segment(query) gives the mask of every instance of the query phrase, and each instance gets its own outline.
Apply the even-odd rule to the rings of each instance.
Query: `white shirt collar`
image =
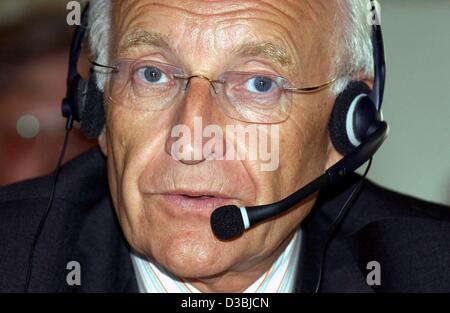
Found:
[[[297,271],[297,266],[300,250],[301,238],[302,234],[300,228],[294,235],[287,247],[274,263],[271,268],[243,292],[248,293],[288,293],[293,292]],[[141,293],[199,293],[201,292],[189,283],[185,282],[164,270],[161,266],[143,258],[134,253],[131,253],[131,258],[137,280],[138,288]]]

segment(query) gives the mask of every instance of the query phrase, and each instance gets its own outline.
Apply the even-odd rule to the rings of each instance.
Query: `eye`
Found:
[[[250,92],[259,93],[266,93],[270,92],[273,88],[276,88],[276,84],[271,78],[262,76],[256,76],[246,81],[246,87]]]
[[[167,83],[169,79],[168,79],[167,75],[162,72],[159,68],[151,66],[147,66],[149,67],[145,67],[138,69],[137,73],[140,79],[146,83],[155,84],[160,84]]]

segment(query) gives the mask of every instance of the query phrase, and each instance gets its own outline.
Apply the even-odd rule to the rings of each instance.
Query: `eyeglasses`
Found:
[[[292,104],[292,93],[309,94],[318,92],[331,86],[336,78],[316,86],[300,88],[295,87],[283,77],[269,74],[233,71],[227,71],[214,80],[201,75],[186,76],[183,70],[175,66],[150,60],[142,60],[120,59],[112,66],[104,65],[94,62],[90,62],[94,65],[108,70],[103,73],[107,75],[105,90],[105,95],[112,103],[129,107],[136,110],[149,111],[163,110],[182,100],[184,94],[193,78],[205,79],[211,84],[210,92],[216,97],[218,106],[228,117],[242,121],[256,123],[277,123],[285,121],[289,116]]]

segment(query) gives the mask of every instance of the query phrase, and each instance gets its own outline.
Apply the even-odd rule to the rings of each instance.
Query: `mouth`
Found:
[[[201,200],[206,199],[216,198],[214,196],[206,195],[193,196],[185,194],[180,195],[186,198],[193,199]]]
[[[209,219],[212,212],[219,207],[230,203],[232,199],[225,195],[208,191],[191,191],[182,190],[178,191],[173,191],[160,194],[161,199],[164,207],[170,215],[177,216],[184,216],[187,214],[203,217]]]

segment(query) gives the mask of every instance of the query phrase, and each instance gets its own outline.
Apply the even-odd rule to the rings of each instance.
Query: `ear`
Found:
[[[364,78],[363,80],[362,78],[362,82],[363,82],[368,86],[369,86],[370,89],[373,89],[373,80],[368,78]]]
[[[365,83],[371,89],[373,89],[373,78],[368,77],[364,72],[365,71],[359,70],[361,71],[357,71],[354,75],[352,75],[351,81],[359,81]]]
[[[102,131],[100,135],[98,136],[98,140],[99,146],[102,152],[106,157],[107,155],[107,135],[106,126],[105,126]]]

